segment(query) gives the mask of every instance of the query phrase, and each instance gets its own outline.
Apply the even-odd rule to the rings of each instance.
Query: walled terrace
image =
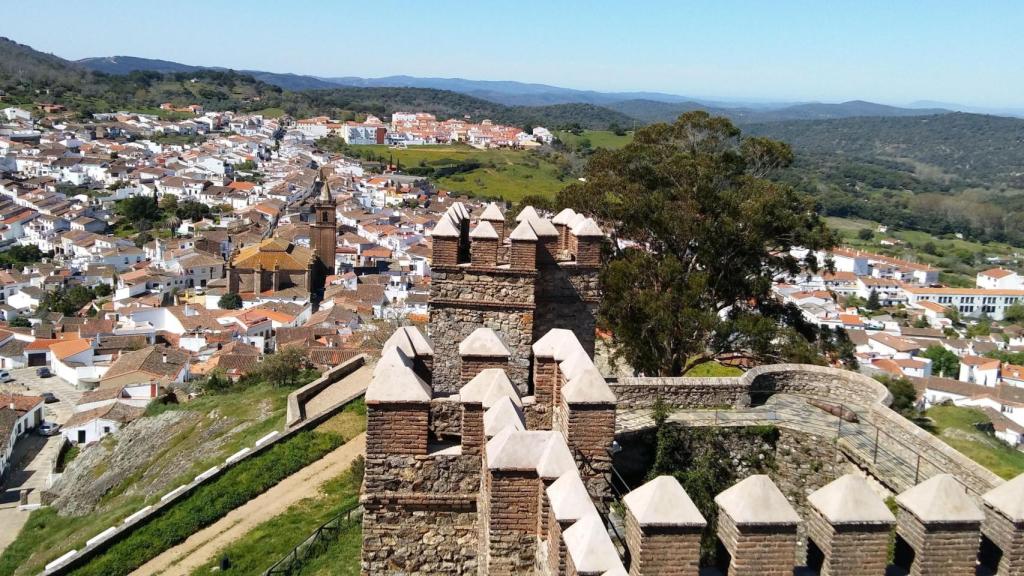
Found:
[[[827,575],[909,574],[960,575],[990,570],[1000,574],[1024,574],[1024,476],[1006,483],[889,409],[889,394],[878,382],[857,374],[815,366],[783,365],[756,367],[739,378],[624,378],[608,382],[592,362],[601,231],[593,221],[567,210],[548,220],[527,207],[506,232],[505,217],[493,204],[476,217],[456,202],[434,230],[429,338],[413,328],[400,328],[386,343],[367,390],[367,441],[361,570],[364,574],[441,575],[629,575],[698,574],[702,541],[711,538],[722,549],[722,571],[737,575],[793,574],[796,567]],[[773,470],[743,472],[732,485],[699,498],[710,522],[676,478],[662,475],[624,487],[613,463],[630,449],[630,440],[654,427],[653,405],[670,405],[669,426],[716,429],[723,438],[732,429],[768,424],[778,431]],[[829,464],[820,468],[808,462],[809,457]]]

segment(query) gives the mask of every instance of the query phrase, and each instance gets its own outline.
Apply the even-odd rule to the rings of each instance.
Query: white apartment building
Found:
[[[994,289],[966,288],[951,288],[947,287],[937,288],[903,285],[902,290],[906,295],[908,304],[913,304],[924,301],[933,302],[947,308],[955,308],[962,316],[973,317],[979,317],[984,314],[994,320],[1000,321],[1004,319],[1005,312],[1007,308],[1018,302],[1024,302],[1024,289]]]

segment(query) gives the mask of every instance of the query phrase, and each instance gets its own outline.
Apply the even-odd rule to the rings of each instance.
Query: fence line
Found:
[[[343,529],[354,524],[353,520],[359,520],[362,515],[361,507],[356,504],[344,509],[315,530],[312,534],[264,572],[262,576],[274,576],[281,575],[290,576],[298,572],[306,562],[323,553],[332,543],[336,543]]]

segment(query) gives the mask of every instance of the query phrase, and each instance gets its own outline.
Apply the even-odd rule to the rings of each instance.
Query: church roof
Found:
[[[309,248],[294,245],[282,238],[269,238],[259,243],[241,248],[232,261],[232,265],[237,268],[260,268],[267,270],[279,269],[284,270],[306,270],[315,257],[314,252]]]

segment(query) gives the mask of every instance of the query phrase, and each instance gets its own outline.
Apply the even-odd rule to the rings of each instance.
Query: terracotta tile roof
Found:
[[[25,413],[31,410],[43,402],[43,398],[39,396],[33,396],[14,394],[2,393],[0,396],[0,406],[11,408],[20,413]]]
[[[79,426],[100,418],[126,424],[131,422],[137,419],[143,415],[145,409],[136,407],[120,402],[114,402],[114,403],[93,409],[75,413],[64,425],[64,428],[71,428]]]
[[[999,279],[1007,277],[1011,275],[1016,274],[1013,271],[1005,269],[999,268],[993,268],[979,273],[980,276],[986,276],[995,279]]]
[[[126,353],[120,356],[111,366],[101,380],[105,381],[116,377],[135,372],[139,372],[156,379],[165,378],[172,378],[179,373],[190,357],[187,352],[175,348],[151,346],[143,349]],[[166,362],[163,360],[166,354]]]
[[[989,369],[996,369],[1000,366],[1000,361],[996,359],[986,357],[971,355],[966,355],[960,358],[960,363],[972,366],[976,366],[982,369],[988,370]]]
[[[69,357],[91,349],[93,343],[88,339],[76,339],[63,341],[50,345],[50,349],[53,356],[59,360],[63,360]]]

